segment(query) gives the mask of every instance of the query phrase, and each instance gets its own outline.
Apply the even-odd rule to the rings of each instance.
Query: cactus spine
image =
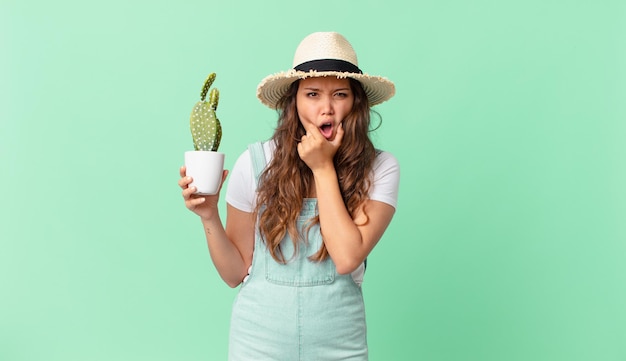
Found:
[[[216,73],[210,73],[205,81],[200,96],[200,101],[195,104],[190,117],[190,128],[193,140],[195,151],[217,151],[221,140],[222,130],[220,122],[216,115],[216,111],[219,100],[219,90],[215,88],[211,89],[210,94],[209,90],[216,77]],[[205,101],[208,92],[209,93],[209,102]]]

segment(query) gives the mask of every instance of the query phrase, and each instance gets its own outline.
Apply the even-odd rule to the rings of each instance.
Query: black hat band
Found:
[[[305,62],[298,65],[293,69],[304,72],[314,71],[321,72],[327,72],[331,71],[338,72],[345,72],[362,74],[362,71],[358,67],[351,63],[343,60],[333,59],[319,59]]]

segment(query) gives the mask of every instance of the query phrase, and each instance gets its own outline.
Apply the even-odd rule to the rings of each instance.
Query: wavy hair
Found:
[[[272,159],[260,177],[258,189],[255,213],[260,215],[258,219],[260,234],[273,258],[280,263],[287,263],[279,244],[288,233],[297,251],[299,241],[303,239],[296,224],[302,205],[303,200],[313,189],[314,185],[312,172],[300,158],[297,149],[297,144],[306,132],[300,121],[296,107],[296,96],[300,80],[291,84],[289,89],[279,102],[277,107],[279,116],[278,123],[272,138],[276,145]],[[339,185],[345,206],[353,219],[357,211],[368,198],[370,184],[369,175],[376,155],[376,151],[368,134],[370,130],[370,108],[368,99],[360,83],[348,77],[354,97],[353,108],[343,121],[344,135],[342,142],[334,157],[334,164],[338,177]],[[318,252],[309,258],[313,261],[322,261],[329,256],[323,243]],[[309,221],[308,228],[319,223],[319,215]]]

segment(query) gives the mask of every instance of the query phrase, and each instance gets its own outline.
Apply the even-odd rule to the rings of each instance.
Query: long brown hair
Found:
[[[260,214],[258,222],[261,236],[272,256],[277,262],[286,263],[280,247],[281,241],[287,233],[294,242],[294,248],[298,250],[298,241],[302,238],[295,225],[302,206],[302,202],[314,187],[312,172],[300,158],[297,149],[297,144],[306,132],[300,121],[296,108],[296,96],[300,81],[295,81],[279,102],[277,107],[279,115],[278,124],[271,139],[277,144],[272,159],[260,177],[255,213]],[[344,135],[342,142],[334,157],[334,162],[344,203],[352,218],[367,199],[370,185],[369,176],[376,155],[376,151],[368,135],[370,128],[370,109],[367,97],[360,83],[353,79],[349,78],[354,100],[352,110],[343,121]],[[315,261],[322,261],[329,255],[323,243],[321,249],[310,258]],[[319,216],[310,221],[309,226],[319,223]]]

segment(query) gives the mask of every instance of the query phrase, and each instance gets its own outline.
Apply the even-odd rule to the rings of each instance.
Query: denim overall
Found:
[[[308,257],[316,253],[322,244],[319,225],[311,227],[308,233],[308,242],[300,241],[296,254],[291,239],[288,235],[281,241],[281,249],[288,264],[282,264],[275,261],[257,232],[250,274],[241,286],[233,305],[229,343],[229,361],[284,360],[288,361],[309,360],[319,361],[328,360],[368,360],[364,306],[361,289],[349,275],[339,275],[330,256],[321,262],[310,261]],[[297,226],[304,232],[308,221],[317,215],[317,199],[304,199]],[[261,143],[256,143],[249,147],[257,180],[266,163]]]

